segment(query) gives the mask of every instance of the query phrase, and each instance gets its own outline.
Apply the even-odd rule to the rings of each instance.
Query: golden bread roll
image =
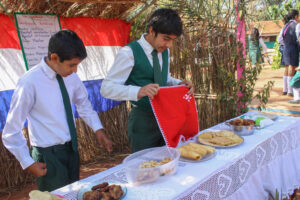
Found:
[[[208,153],[207,149],[204,148],[198,144],[193,142],[191,142],[186,145],[189,146],[195,149],[195,151],[196,151],[200,152],[203,156],[207,154]]]
[[[185,146],[182,146],[178,148],[180,151],[180,153],[182,157],[194,160],[200,160],[202,157],[202,155],[194,151],[192,151],[186,148],[183,147]]]
[[[191,142],[187,144],[196,148],[202,148],[206,150],[208,154],[209,153],[210,154],[214,152],[215,150],[215,148],[213,147],[208,146],[199,144],[197,143]]]
[[[188,145],[184,145],[181,147],[188,149],[190,151],[194,151],[198,153],[202,156],[205,156],[207,154],[207,150],[206,150],[202,148],[196,148],[193,146],[191,146],[187,144]]]

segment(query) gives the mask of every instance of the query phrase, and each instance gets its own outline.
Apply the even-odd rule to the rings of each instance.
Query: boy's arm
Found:
[[[26,120],[27,116],[31,109],[33,105],[34,101],[33,97],[34,91],[30,86],[18,83],[11,100],[10,108],[2,135],[2,140],[4,145],[16,158],[20,163],[23,169],[25,169],[34,163],[34,161],[31,157],[29,153],[29,149],[27,145],[27,142],[22,132],[22,129]]]
[[[125,83],[129,76],[131,72],[134,65],[134,58],[133,53],[130,47],[126,46],[121,49],[120,50],[116,56],[114,62],[105,79],[103,80],[100,92],[106,98],[122,101],[125,100],[130,100],[137,101],[138,99],[138,93],[141,87],[137,86],[129,85],[125,85]]]
[[[87,124],[90,128],[92,128],[96,135],[97,142],[99,143],[100,147],[104,147],[102,146],[104,145],[107,151],[110,152],[112,151],[112,143],[108,138],[105,133],[101,122],[96,111],[93,110],[91,103],[88,98],[88,93],[85,87],[77,75],[77,80],[76,82],[77,86],[75,92],[73,102],[76,106],[78,112],[80,116]]]

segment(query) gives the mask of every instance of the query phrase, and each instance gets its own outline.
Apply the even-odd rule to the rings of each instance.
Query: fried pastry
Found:
[[[122,197],[123,193],[123,191],[120,185],[111,185],[109,186],[109,190],[110,196],[114,199],[118,199]]]
[[[83,200],[97,200],[101,199],[102,195],[102,194],[101,192],[97,190],[92,190],[94,191],[88,191],[83,194]]]
[[[189,145],[196,148],[202,148],[206,150],[209,154],[214,152],[215,150],[215,148],[213,147],[208,146],[199,144],[197,143],[191,142],[187,144]]]
[[[234,144],[234,141],[231,139],[226,137],[222,137],[216,136],[218,137],[215,137],[209,140],[210,143],[221,146],[226,146]]]
[[[183,147],[185,146],[182,146],[178,148],[180,151],[180,153],[182,157],[194,160],[200,160],[202,157],[202,155],[197,152],[189,150],[189,149]]]
[[[203,133],[199,136],[199,137],[203,139],[209,139],[213,138],[213,137],[215,134],[215,132],[205,132]]]
[[[222,130],[220,131],[219,131],[215,133],[217,137],[218,136],[223,137],[228,137],[236,135],[234,133],[234,132],[226,130]]]

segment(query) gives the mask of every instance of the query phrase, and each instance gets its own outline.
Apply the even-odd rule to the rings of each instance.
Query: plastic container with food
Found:
[[[165,176],[169,176],[175,174],[177,170],[178,161],[180,156],[180,153],[178,149],[164,146],[162,147],[156,147],[143,150],[134,153],[130,155],[123,160],[123,164],[128,182],[133,185],[138,185],[155,181],[160,177]]]

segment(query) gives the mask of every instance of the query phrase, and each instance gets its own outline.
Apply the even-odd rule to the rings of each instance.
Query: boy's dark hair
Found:
[[[149,27],[152,27],[155,33],[155,37],[159,33],[180,36],[182,33],[182,23],[181,19],[176,11],[171,9],[166,8],[162,8],[157,10],[153,13],[148,21],[147,30],[148,33],[149,31]]]
[[[61,63],[65,60],[70,60],[74,58],[78,58],[82,60],[86,58],[87,57],[87,53],[84,45],[82,41],[75,32],[72,31],[67,29],[63,29],[52,35],[49,41],[48,50],[48,58],[50,61],[51,57],[50,59],[51,54],[55,53],[59,56],[60,60]]]
[[[286,14],[283,19],[285,25],[286,24],[288,23],[290,19],[288,14]]]
[[[299,13],[298,10],[294,9],[290,10],[290,12],[288,14],[289,20],[292,20],[296,18],[294,17],[298,15],[299,17]]]
[[[253,28],[251,32],[251,36],[250,37],[251,41],[258,41],[259,39],[259,30],[257,28]]]

